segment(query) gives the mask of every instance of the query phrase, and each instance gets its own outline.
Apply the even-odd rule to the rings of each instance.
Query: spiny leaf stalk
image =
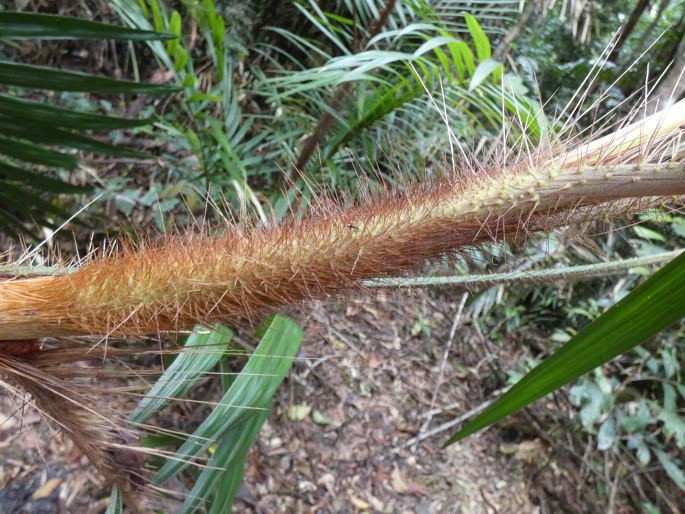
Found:
[[[424,266],[426,261],[470,245],[491,241],[521,242],[529,234],[604,216],[618,206],[617,212],[645,207],[641,200],[685,195],[685,162],[674,161],[685,121],[685,101],[671,108],[555,158],[531,157],[513,166],[501,166],[497,172],[453,173],[398,193],[386,191],[367,194],[363,201],[342,205],[324,201],[303,219],[292,218],[277,226],[242,228],[230,225],[221,236],[176,235],[138,249],[124,249],[117,255],[95,259],[67,275],[0,282],[0,340],[15,340],[64,335],[95,335],[130,336],[191,329],[195,324],[254,318],[262,313],[310,299],[320,298],[364,285],[364,280],[393,275]]]

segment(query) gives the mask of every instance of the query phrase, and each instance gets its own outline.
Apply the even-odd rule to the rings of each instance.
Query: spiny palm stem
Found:
[[[685,162],[660,162],[670,143],[677,145],[685,119],[685,101],[668,112],[658,114],[557,158],[505,167],[492,174],[451,175],[400,194],[385,192],[372,195],[359,205],[338,205],[326,202],[304,219],[291,219],[279,226],[244,229],[232,226],[220,237],[212,238],[200,235],[170,236],[163,242],[89,262],[70,275],[0,282],[0,340],[15,340],[64,335],[138,335],[191,329],[197,323],[251,319],[267,311],[360,287],[369,279],[401,273],[423,266],[427,260],[484,241],[521,241],[529,234],[612,214],[612,205],[618,201],[621,213],[626,211],[626,200],[685,195]],[[645,207],[639,201],[633,208]]]

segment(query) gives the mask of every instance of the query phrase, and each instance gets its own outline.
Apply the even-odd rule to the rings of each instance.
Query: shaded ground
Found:
[[[425,294],[406,299],[400,292],[385,298],[314,309],[306,326],[306,362],[299,362],[283,394],[281,406],[260,437],[259,446],[248,467],[248,486],[258,506],[264,511],[381,512],[534,512],[520,461],[498,457],[496,438],[489,435],[471,438],[464,444],[439,452],[448,432],[421,442],[415,447],[405,445],[419,431],[432,407],[450,406],[449,413],[437,413],[432,427],[481,402],[480,388],[470,389],[470,375],[477,376],[484,363],[482,354],[465,349],[471,345],[471,330],[463,330],[454,338],[452,350],[466,369],[456,371],[449,358],[435,404],[431,403],[457,303],[431,302]],[[412,336],[418,330],[417,319],[424,331]]]
[[[576,487],[546,441],[524,428],[527,420],[519,417],[504,430],[490,430],[442,451],[440,447],[452,430],[444,431],[415,445],[406,444],[420,432],[431,410],[434,417],[424,429],[430,430],[479,405],[504,384],[496,359],[509,365],[518,357],[512,352],[497,349],[469,324],[461,326],[453,339],[441,386],[436,390],[450,329],[458,309],[460,293],[442,293],[434,301],[428,293],[395,292],[375,298],[313,306],[303,318],[306,331],[302,354],[276,399],[274,411],[248,460],[245,480],[236,507],[237,512],[443,513],[548,512],[579,512]],[[22,416],[9,417],[0,428],[0,514],[70,512],[96,513],[104,511],[108,488],[67,438],[59,436],[29,407]],[[16,409],[16,402],[5,394],[0,409],[0,422]]]

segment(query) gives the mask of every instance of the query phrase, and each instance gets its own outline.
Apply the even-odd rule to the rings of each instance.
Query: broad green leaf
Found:
[[[241,423],[227,432],[223,436],[217,443],[216,451],[210,460],[208,468],[204,469],[200,474],[179,513],[186,514],[194,512],[201,506],[200,499],[208,499],[213,489],[215,493],[211,503],[210,513],[224,514],[231,511],[233,500],[242,480],[246,457],[262,426],[272,411],[270,402],[263,411],[250,415]]]
[[[187,467],[190,461],[206,452],[211,445],[248,418],[262,414],[270,409],[271,398],[289,370],[299,348],[303,334],[301,328],[293,321],[277,314],[261,325],[255,335],[262,338],[254,353],[211,413],[202,423],[188,440],[177,450],[175,460],[168,460],[153,480],[157,484],[161,484]]]
[[[649,449],[645,442],[643,433],[639,432],[628,437],[627,444],[628,448],[636,451],[636,455],[639,461],[642,466],[646,466],[650,462],[651,458],[651,454]]]
[[[237,378],[225,388],[226,393],[222,399],[222,404],[241,404],[244,391],[235,384],[245,379],[248,373],[252,375],[253,382],[250,388],[256,390],[264,389],[270,392],[271,396],[263,396],[251,405],[263,407],[241,413],[239,407],[229,408],[229,412],[241,416],[239,421],[213,437],[219,437],[208,466],[199,475],[180,512],[184,514],[191,513],[202,507],[202,500],[207,501],[214,492],[209,512],[219,514],[230,512],[234,497],[241,482],[246,456],[264,422],[271,412],[271,397],[287,373],[292,359],[299,349],[302,333],[294,322],[279,316],[270,322],[255,353]],[[284,361],[276,370],[263,359],[269,357]],[[257,331],[262,332],[264,328],[263,324]],[[265,373],[269,370],[278,371],[274,373]],[[199,436],[196,430],[194,436]]]
[[[175,35],[150,31],[138,30],[101,23],[77,18],[53,15],[22,12],[0,12],[0,38],[14,40],[25,39],[93,39],[98,40],[107,39],[123,41],[140,41],[166,39],[173,39]]]
[[[430,39],[421,45],[413,54],[414,58],[420,57],[430,51],[440,47],[441,46],[458,42],[454,38],[441,36],[439,37],[434,37]]]
[[[654,419],[645,400],[641,398],[638,403],[637,413],[633,416],[624,416],[620,419],[619,424],[620,429],[626,432],[636,432],[642,430],[655,420]]]
[[[22,64],[5,61],[0,61],[0,84],[3,84],[34,89],[45,89],[61,91],[136,94],[163,94],[178,91],[178,87],[171,85],[159,85],[116,80],[105,77],[91,75],[79,72],[58,70],[46,67]]]
[[[665,348],[660,351],[661,360],[664,368],[664,372],[667,378],[675,377],[678,372],[680,368],[680,364],[677,355],[676,349],[673,347],[669,348]]]
[[[311,406],[304,404],[297,404],[290,406],[287,410],[287,414],[289,419],[293,421],[301,421],[305,419],[310,413],[312,409]]]
[[[168,26],[168,22],[166,21],[165,16],[157,1],[158,0],[148,0],[152,11],[153,16],[153,20],[154,26],[157,31],[163,31],[165,26]]]
[[[634,290],[602,315],[579,332],[570,341],[535,368],[481,414],[464,425],[459,432],[449,439],[446,446],[454,443],[505,417],[612,359],[622,353],[633,348],[685,316],[685,254],[681,254]]]
[[[168,29],[170,33],[174,34],[177,38],[170,40],[167,44],[166,48],[169,55],[174,55],[176,49],[179,44],[178,36],[182,35],[181,34],[182,26],[182,21],[180,13],[178,11],[174,10],[171,15]]]
[[[593,381],[589,380],[585,380],[573,387],[570,392],[570,398],[573,404],[581,408],[579,413],[582,425],[587,429],[591,429],[597,421],[602,415],[605,396],[598,385]]]
[[[671,411],[675,411],[677,407],[677,400],[676,391],[674,387],[668,383],[664,382],[661,384],[664,396],[663,401],[663,409]]]
[[[233,336],[233,331],[218,323],[210,329],[199,327],[189,336],[182,351],[166,369],[129,417],[132,421],[142,423],[174,399],[183,396],[197,380],[201,378],[216,365],[226,352]]]
[[[664,242],[666,239],[662,234],[650,228],[638,225],[639,226],[632,227],[637,236],[642,238],[651,240]]]
[[[597,437],[597,449],[600,451],[604,451],[612,447],[616,436],[615,423],[613,416],[609,416],[600,426]]]
[[[449,32],[441,29],[432,24],[424,23],[412,23],[399,29],[391,30],[384,30],[370,40],[369,41],[366,46],[368,48],[373,46],[379,41],[392,38],[396,40],[404,36],[409,35],[424,34],[428,32],[436,31],[442,35],[450,37]]]
[[[451,43],[460,53],[465,65],[468,76],[472,77],[474,75],[476,67],[475,62],[475,58],[471,49],[465,42]]]
[[[685,420],[675,412],[664,409],[659,412],[658,418],[663,424],[664,436],[665,434],[667,440],[674,438],[678,448],[685,448]]]
[[[672,225],[671,225],[673,230],[677,235],[681,237],[685,237],[685,218],[683,217],[676,217],[673,221]]]

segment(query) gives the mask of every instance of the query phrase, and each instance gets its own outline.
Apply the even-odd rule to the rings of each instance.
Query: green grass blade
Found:
[[[116,80],[104,77],[91,75],[79,72],[58,70],[46,67],[22,64],[5,61],[0,61],[0,84],[36,89],[46,89],[60,91],[136,94],[162,94],[180,90],[175,85],[159,85]]]
[[[144,41],[151,40],[172,39],[176,37],[172,34],[161,33],[157,32],[131,29],[77,18],[53,15],[21,12],[1,12],[0,17],[0,34],[3,39],[17,40],[22,39],[50,39],[54,40],[89,39],[101,40],[106,39],[122,41]]]
[[[123,514],[123,502],[118,486],[114,485],[110,494],[107,508],[104,514]]]
[[[277,314],[262,324],[255,335],[262,338],[254,353],[212,412],[185,443],[177,450],[175,459],[167,461],[154,479],[155,484],[160,484],[177,474],[188,466],[189,461],[205,453],[213,443],[219,440],[230,430],[248,418],[268,411],[271,399],[287,373],[299,349],[303,334],[301,328],[293,321]]]
[[[83,130],[108,130],[122,128],[131,128],[151,124],[153,120],[145,119],[126,119],[76,111],[4,95],[0,95],[0,114],[10,118],[27,119],[35,123],[45,124],[50,126]]]
[[[681,254],[589,325],[584,328],[566,344],[529,373],[480,415],[466,423],[461,430],[449,439],[445,446],[452,444],[494,423],[610,360],[616,356],[638,345],[685,316],[685,254]]]
[[[155,383],[130,416],[131,421],[142,423],[170,402],[172,398],[178,398],[185,394],[192,385],[214,367],[224,355],[233,337],[233,332],[222,325],[216,324],[211,330],[196,329],[188,338],[184,346],[184,351],[177,356]]]

